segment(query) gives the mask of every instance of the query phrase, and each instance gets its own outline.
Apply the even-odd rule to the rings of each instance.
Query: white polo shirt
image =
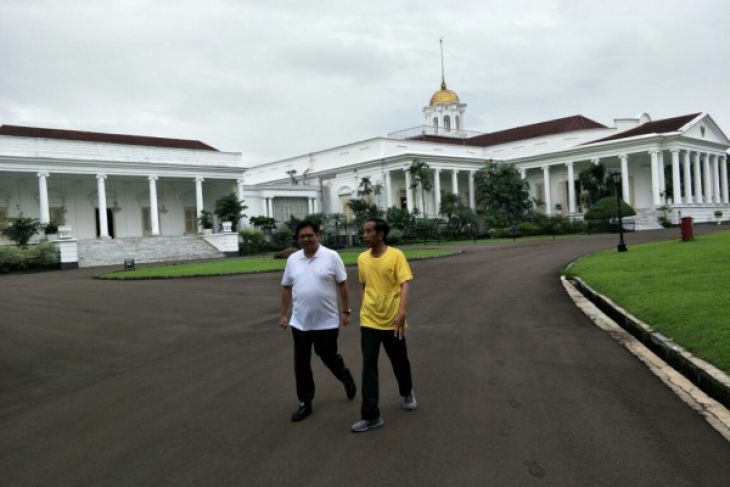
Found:
[[[290,325],[302,331],[319,330],[338,328],[340,322],[338,309],[337,284],[346,281],[347,277],[345,266],[338,253],[321,245],[311,259],[306,258],[302,249],[289,256],[282,279],[281,285],[285,287],[292,287],[293,304]]]

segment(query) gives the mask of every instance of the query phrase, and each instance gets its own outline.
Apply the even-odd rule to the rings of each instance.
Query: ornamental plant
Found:
[[[16,243],[17,246],[25,247],[33,236],[38,233],[41,227],[39,220],[34,218],[25,218],[22,213],[18,217],[9,219],[10,223],[7,227],[2,230],[2,233],[11,240]]]

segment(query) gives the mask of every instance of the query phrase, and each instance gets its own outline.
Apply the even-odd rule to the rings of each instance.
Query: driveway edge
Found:
[[[602,300],[602,305],[612,307],[614,312],[641,328],[655,345],[668,348],[672,354],[690,362],[693,367],[718,380],[727,393],[730,379],[720,370],[698,358],[654,331],[647,325],[631,315],[604,296],[596,292],[577,278],[575,284],[561,275],[562,283],[566,291],[577,307],[599,327],[639,359],[679,397],[693,409],[703,416],[708,423],[730,442],[730,411],[719,401],[711,397],[681,373],[666,362],[635,337],[607,315],[578,288],[581,286],[596,299]]]

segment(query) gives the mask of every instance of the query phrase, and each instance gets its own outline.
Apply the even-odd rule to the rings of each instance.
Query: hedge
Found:
[[[59,255],[58,250],[55,245],[49,242],[38,244],[25,247],[11,246],[0,246],[0,273],[5,273],[19,271],[57,268],[59,263]]]

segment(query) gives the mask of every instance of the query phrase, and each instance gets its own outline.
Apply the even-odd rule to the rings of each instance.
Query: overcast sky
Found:
[[[254,164],[306,153],[423,124],[422,108],[440,85],[439,37],[445,37],[446,82],[467,105],[464,128],[488,132],[580,113],[609,126],[613,119],[647,112],[655,119],[707,110],[730,135],[730,2],[726,0],[611,0],[413,1],[227,0],[0,0],[0,123],[201,140],[221,150],[242,152],[244,163]]]

